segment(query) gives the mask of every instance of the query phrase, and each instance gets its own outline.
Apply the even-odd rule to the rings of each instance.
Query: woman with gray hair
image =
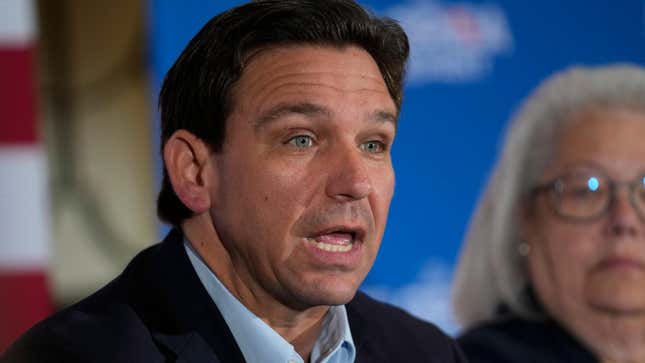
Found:
[[[571,68],[549,78],[528,98],[511,123],[503,151],[471,222],[457,269],[453,300],[456,316],[467,331],[458,339],[471,362],[609,362],[620,363],[645,362],[645,70],[628,64],[594,68]]]

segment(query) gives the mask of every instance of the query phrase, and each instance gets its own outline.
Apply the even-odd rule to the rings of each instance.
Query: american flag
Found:
[[[52,312],[52,303],[48,289],[47,274],[50,249],[49,207],[46,152],[39,133],[35,52],[36,46],[36,11],[34,0],[0,0],[0,353],[25,330]]]

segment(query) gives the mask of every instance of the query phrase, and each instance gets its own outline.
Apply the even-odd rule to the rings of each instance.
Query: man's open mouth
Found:
[[[356,229],[348,228],[338,228],[334,229],[331,229],[307,238],[307,241],[313,243],[315,247],[321,250],[329,252],[337,252],[339,253],[348,252],[352,249],[354,244],[364,233]]]

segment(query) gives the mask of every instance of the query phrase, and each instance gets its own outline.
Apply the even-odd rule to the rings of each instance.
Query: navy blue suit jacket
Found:
[[[120,276],[91,296],[36,325],[10,347],[3,358],[3,362],[19,363],[26,362],[111,362],[194,362],[244,362],[243,356],[222,316],[197,277],[183,247],[182,231],[174,230],[162,242],[143,251],[135,257]],[[350,327],[357,350],[357,362],[435,362],[440,363],[465,362],[455,342],[432,325],[418,320],[400,309],[374,300],[359,292],[347,306]]]

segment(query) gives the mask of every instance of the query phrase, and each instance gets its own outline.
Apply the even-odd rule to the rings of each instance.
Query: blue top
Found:
[[[188,241],[184,239],[184,246],[190,261],[204,287],[218,308],[231,331],[246,361],[250,363],[260,362],[265,363],[304,363],[303,359],[295,350],[293,346],[261,319],[250,311],[235,297],[228,290],[218,279],[201,258]],[[345,305],[331,306],[325,317],[320,334],[315,343],[311,355],[311,363],[354,363],[356,352],[350,329]]]

